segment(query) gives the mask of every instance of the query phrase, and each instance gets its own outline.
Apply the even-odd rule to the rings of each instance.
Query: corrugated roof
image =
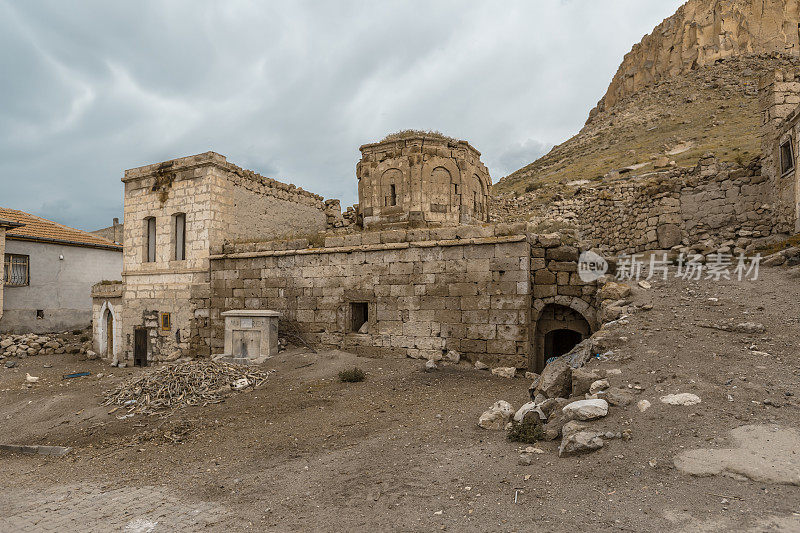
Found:
[[[23,225],[23,226],[6,231],[6,239],[28,240],[99,248],[107,248],[121,251],[122,247],[114,242],[81,230],[62,225],[46,219],[21,211],[0,207],[0,219],[12,221]]]

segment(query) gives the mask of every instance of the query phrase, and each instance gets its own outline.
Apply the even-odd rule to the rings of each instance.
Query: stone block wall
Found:
[[[202,356],[211,355],[211,336],[209,327],[210,295],[209,258],[212,249],[221,249],[225,243],[258,238],[278,238],[298,234],[310,234],[325,230],[327,218],[322,198],[299,188],[269,179],[231,164],[220,154],[209,152],[125,171],[124,260],[123,350],[126,357],[133,357],[134,328],[147,327],[149,339],[149,358],[154,360],[175,358],[184,353]],[[175,260],[175,214],[185,214],[185,259]],[[147,221],[150,216],[156,219],[156,261],[146,262]],[[167,329],[159,326],[160,313],[169,313],[171,324]]]
[[[220,312],[233,309],[271,309],[279,311],[284,319],[294,321],[313,343],[376,355],[393,355],[438,359],[448,350],[456,350],[471,360],[479,360],[491,365],[528,367],[532,338],[531,316],[552,301],[578,309],[593,319],[594,286],[586,286],[576,277],[578,248],[563,246],[559,235],[539,236],[524,233],[525,224],[368,232],[328,237],[323,248],[291,248],[303,242],[256,243],[228,246],[211,260],[211,317],[215,352],[221,350],[224,324]],[[367,304],[368,325],[355,331],[353,320],[354,304]]]
[[[572,198],[554,203],[545,216],[549,218],[569,217],[575,220],[580,228],[581,235],[612,253],[627,253],[671,248],[680,245],[691,247],[709,241],[720,247],[725,243],[744,250],[755,239],[768,236],[774,231],[772,193],[768,179],[762,174],[758,164],[743,167],[718,162],[712,155],[706,155],[694,169],[679,169],[633,178],[623,183],[583,188]]]
[[[364,227],[399,223],[452,225],[488,221],[488,195],[491,184],[488,170],[480,160],[480,153],[465,141],[457,141],[439,136],[419,135],[360,146],[362,157],[355,170],[359,181],[359,207]]]
[[[783,233],[798,232],[800,227],[800,174],[797,169],[798,155],[800,148],[798,141],[800,114],[800,71],[787,69],[774,71],[761,79],[759,89],[760,93],[762,117],[762,138],[763,172],[773,192],[775,205],[775,221],[776,231]],[[786,173],[782,172],[780,161],[780,145],[787,141],[791,143],[795,160],[794,168]]]

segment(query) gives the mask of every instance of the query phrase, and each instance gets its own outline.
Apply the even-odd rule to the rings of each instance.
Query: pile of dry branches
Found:
[[[114,405],[122,407],[129,413],[153,414],[158,411],[175,409],[189,405],[206,405],[223,401],[225,395],[232,390],[259,386],[265,382],[270,373],[252,369],[246,366],[221,362],[203,361],[191,361],[172,365],[167,365],[130,380],[116,388],[105,393],[102,405]]]

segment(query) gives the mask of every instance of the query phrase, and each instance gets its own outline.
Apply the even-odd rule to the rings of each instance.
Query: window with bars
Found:
[[[16,254],[5,254],[4,259],[4,275],[3,280],[5,286],[28,286],[30,281],[29,270],[29,256]]]

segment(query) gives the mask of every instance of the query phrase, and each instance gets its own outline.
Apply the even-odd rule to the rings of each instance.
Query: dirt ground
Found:
[[[614,386],[628,387],[653,407],[641,414],[636,406],[612,407],[607,418],[592,424],[615,431],[630,428],[631,441],[614,440],[592,455],[558,458],[558,441],[538,443],[543,450],[530,465],[519,465],[520,444],[507,441],[504,432],[485,431],[475,425],[480,414],[499,398],[518,407],[528,399],[528,380],[498,378],[463,363],[426,374],[421,362],[408,359],[368,359],[341,352],[313,353],[294,347],[261,365],[276,370],[261,389],[234,394],[221,404],[185,408],[166,418],[141,416],[120,420],[100,404],[102,392],[145,369],[112,367],[74,355],[39,356],[20,360],[16,369],[0,368],[0,443],[63,445],[74,449],[63,458],[0,453],[0,531],[33,530],[161,531],[184,530],[229,531],[655,531],[800,531],[800,478],[792,485],[736,479],[728,476],[693,477],[676,470],[673,459],[686,450],[729,447],[729,431],[742,425],[800,428],[800,363],[798,359],[800,283],[782,271],[762,269],[760,280],[748,282],[656,282],[650,290],[636,289],[633,302],[655,306],[613,326],[614,353],[608,361],[593,360],[589,365],[622,370],[609,378]],[[723,331],[708,326],[750,321],[765,324],[767,333],[750,335]],[[703,403],[690,407],[665,405],[658,400],[666,393],[697,393]],[[357,365],[368,373],[363,383],[339,383],[336,372]],[[91,377],[62,380],[63,373],[90,370]],[[26,387],[25,373],[40,377],[39,383]]]

